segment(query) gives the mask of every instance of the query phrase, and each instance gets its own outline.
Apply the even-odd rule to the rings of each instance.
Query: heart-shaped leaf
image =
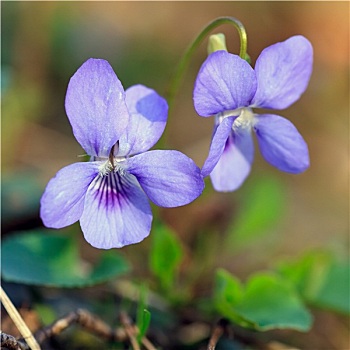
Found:
[[[249,279],[244,287],[241,284],[238,279],[222,269],[217,272],[215,295],[215,304],[217,309],[222,315],[244,327],[253,328],[257,330],[284,329],[288,328],[302,331],[306,331],[310,328],[312,319],[311,315],[304,306],[299,296],[289,282],[271,273],[260,273],[253,276]]]
[[[57,234],[53,234],[46,230],[15,234],[3,240],[1,257],[2,263],[2,275],[5,280],[19,283],[60,287],[85,287],[101,283],[114,278],[129,271],[129,264],[118,254],[114,251],[104,251],[97,265],[91,268],[88,263],[79,258],[77,242],[74,238]]]

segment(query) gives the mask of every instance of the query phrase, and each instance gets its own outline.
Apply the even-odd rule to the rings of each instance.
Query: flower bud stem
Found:
[[[176,71],[170,86],[168,94],[169,116],[171,111],[172,111],[174,100],[178,90],[184,74],[189,64],[191,58],[193,54],[210,31],[219,26],[223,24],[232,24],[237,30],[239,34],[240,40],[240,51],[239,55],[242,59],[246,59],[247,51],[247,35],[245,29],[243,25],[240,21],[233,17],[218,17],[208,24],[199,34],[195,39],[189,46],[183,55],[177,67]]]

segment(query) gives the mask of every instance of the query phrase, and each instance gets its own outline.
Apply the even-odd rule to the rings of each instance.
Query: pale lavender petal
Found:
[[[41,199],[40,216],[45,226],[52,228],[61,228],[70,225],[79,220],[84,208],[84,200],[86,192],[90,184],[96,176],[98,172],[98,163],[94,162],[82,163],[75,163],[63,168],[57,172],[56,176],[50,180]]]
[[[126,107],[124,90],[122,85],[108,62],[101,59],[89,59],[80,67],[70,80],[67,91],[65,102],[66,112],[72,126],[74,134],[77,140],[89,155],[93,156],[108,157],[110,151],[112,147],[119,139],[126,127],[129,119],[129,114]]]
[[[248,106],[256,90],[256,80],[255,73],[251,66],[244,60],[237,56],[224,51],[217,51],[210,54],[200,69],[196,80],[193,94],[194,104],[196,110],[198,114],[205,117],[216,114],[223,111],[232,110],[241,107]]]
[[[256,133],[260,150],[265,160],[280,170],[291,173],[299,173],[305,171],[309,166],[309,154],[307,145],[303,138],[293,124],[286,119],[276,115],[266,114],[256,117],[256,122],[254,126]]]
[[[313,49],[311,44],[304,36],[294,36],[284,41],[270,46],[263,50],[258,58],[255,66],[255,70],[258,82],[257,90],[252,102],[252,106],[275,109],[285,109],[299,99],[301,95],[306,89],[309,82],[312,71],[313,57]]]
[[[232,132],[232,125],[235,118],[233,117],[225,117],[219,125],[215,127],[213,134],[209,152],[207,159],[206,159],[202,168],[202,173],[203,177],[208,176],[212,171],[218,162],[224,150],[226,142],[229,136]]]
[[[147,151],[159,140],[164,130],[167,120],[168,106],[166,100],[151,89],[141,85],[135,85],[126,90],[126,102],[130,115],[130,119],[127,127],[124,133],[119,140],[119,150],[118,155],[124,156],[125,155],[140,153]]]
[[[163,207],[175,207],[184,205],[190,203],[200,195],[204,188],[204,182],[200,170],[196,165],[192,159],[177,151],[153,150],[137,155],[128,160],[128,171],[136,176],[142,187],[149,198],[156,204]]]
[[[92,246],[103,249],[118,248],[139,242],[149,235],[152,221],[152,213],[148,199],[133,175],[123,172],[123,174],[117,172],[108,174],[103,177],[99,175],[90,186],[86,194],[83,213],[80,220],[80,224],[85,238]]]
[[[210,175],[213,186],[215,190],[224,192],[237,190],[241,186],[250,172],[254,154],[254,145],[250,128],[241,128],[236,130],[230,136],[226,143],[225,148],[218,162]]]

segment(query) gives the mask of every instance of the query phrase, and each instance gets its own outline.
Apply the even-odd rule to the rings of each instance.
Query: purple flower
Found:
[[[309,167],[309,157],[307,144],[292,123],[278,115],[270,114],[255,114],[251,108],[280,109],[286,108],[298,100],[307,87],[312,72],[313,52],[310,42],[302,36],[294,36],[283,42],[277,43],[264,49],[256,61],[255,70],[244,60],[237,56],[224,51],[217,51],[208,56],[201,68],[196,79],[193,97],[195,108],[198,114],[204,117],[215,115],[215,125],[208,157],[203,165],[202,172],[204,177],[210,175],[214,188],[219,191],[232,191],[239,188],[250,172],[254,151],[251,129],[255,132],[260,150],[265,160],[280,170],[291,173],[301,173]]]
[[[158,150],[147,151],[159,140],[165,128],[168,109],[167,102],[153,90],[141,85],[132,86],[124,92],[123,86],[107,61],[99,59],[89,59],[78,69],[69,82],[65,103],[66,111],[76,139],[91,158],[89,162],[74,163],[60,170],[48,184],[41,200],[41,218],[47,227],[60,228],[70,225],[79,220],[86,240],[94,247],[106,249],[123,246],[139,242],[149,235],[151,227],[152,215],[149,199],[157,205],[165,207],[175,207],[190,203],[202,193],[204,184],[200,170],[192,160],[178,151]]]

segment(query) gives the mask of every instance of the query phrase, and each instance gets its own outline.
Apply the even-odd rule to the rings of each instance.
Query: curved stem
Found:
[[[200,33],[196,38],[189,46],[182,57],[178,65],[168,93],[169,115],[172,109],[175,97],[179,88],[181,82],[184,74],[189,64],[191,56],[201,43],[210,31],[222,24],[232,24],[237,30],[239,34],[240,40],[240,51],[239,56],[244,59],[246,58],[247,48],[247,35],[245,29],[243,25],[240,21],[233,17],[219,17],[208,24]]]

